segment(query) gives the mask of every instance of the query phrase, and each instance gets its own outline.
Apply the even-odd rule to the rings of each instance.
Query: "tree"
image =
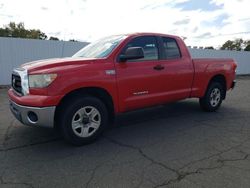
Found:
[[[227,41],[222,45],[221,50],[233,50],[233,41],[229,40]]]
[[[206,49],[210,49],[214,50],[214,47],[210,46],[203,48]]]
[[[244,41],[245,46],[244,51],[250,51],[250,40],[246,41]]]
[[[245,42],[241,39],[237,39],[233,42],[235,42],[235,50],[240,51],[242,50],[242,46],[244,43],[242,42]]]
[[[20,23],[16,24],[15,22],[10,22],[8,25],[3,28],[0,28],[0,36],[3,37],[7,37],[22,38],[39,39],[43,40],[47,39],[47,35],[39,30],[40,29],[29,29],[31,30],[25,29],[24,23]]]
[[[250,51],[250,44],[246,46],[244,50],[245,51]]]
[[[221,48],[221,50],[234,50],[241,51],[243,49],[244,41],[241,39],[237,39],[233,41],[229,40],[224,43]]]
[[[49,39],[49,40],[53,40],[57,41],[60,40],[56,37],[51,36]]]

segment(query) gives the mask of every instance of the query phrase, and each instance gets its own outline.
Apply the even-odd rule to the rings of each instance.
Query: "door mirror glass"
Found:
[[[142,47],[130,47],[128,48],[127,48],[124,54],[120,55],[120,62],[124,62],[128,60],[130,60],[144,58],[144,52]]]

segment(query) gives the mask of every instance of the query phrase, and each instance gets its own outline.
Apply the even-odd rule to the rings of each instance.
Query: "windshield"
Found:
[[[90,44],[83,48],[71,57],[77,57],[94,58],[103,58],[108,56],[112,51],[122,40],[126,38],[126,36],[124,35],[120,35],[116,36],[106,37],[99,40]]]

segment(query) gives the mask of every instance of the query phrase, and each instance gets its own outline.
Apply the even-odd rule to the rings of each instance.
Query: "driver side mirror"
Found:
[[[139,47],[131,47],[127,48],[127,49],[124,54],[120,55],[119,60],[121,61],[119,62],[124,62],[128,60],[130,60],[144,58],[144,53],[143,48]]]

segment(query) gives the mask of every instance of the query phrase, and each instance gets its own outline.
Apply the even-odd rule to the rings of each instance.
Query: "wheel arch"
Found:
[[[227,98],[226,97],[227,86],[226,77],[222,74],[217,74],[213,76],[210,80],[207,86],[207,89],[206,90],[209,88],[210,84],[214,82],[218,82],[222,84],[223,90],[223,99]]]
[[[71,100],[76,97],[92,96],[97,98],[101,100],[105,105],[107,108],[109,116],[109,121],[113,123],[115,111],[114,106],[114,102],[112,97],[107,90],[104,89],[99,87],[82,87],[84,88],[79,88],[72,91],[71,91],[65,95],[64,96],[60,101],[56,108],[55,115],[55,128],[58,128],[59,125],[56,123],[63,108],[63,106],[67,104]]]

